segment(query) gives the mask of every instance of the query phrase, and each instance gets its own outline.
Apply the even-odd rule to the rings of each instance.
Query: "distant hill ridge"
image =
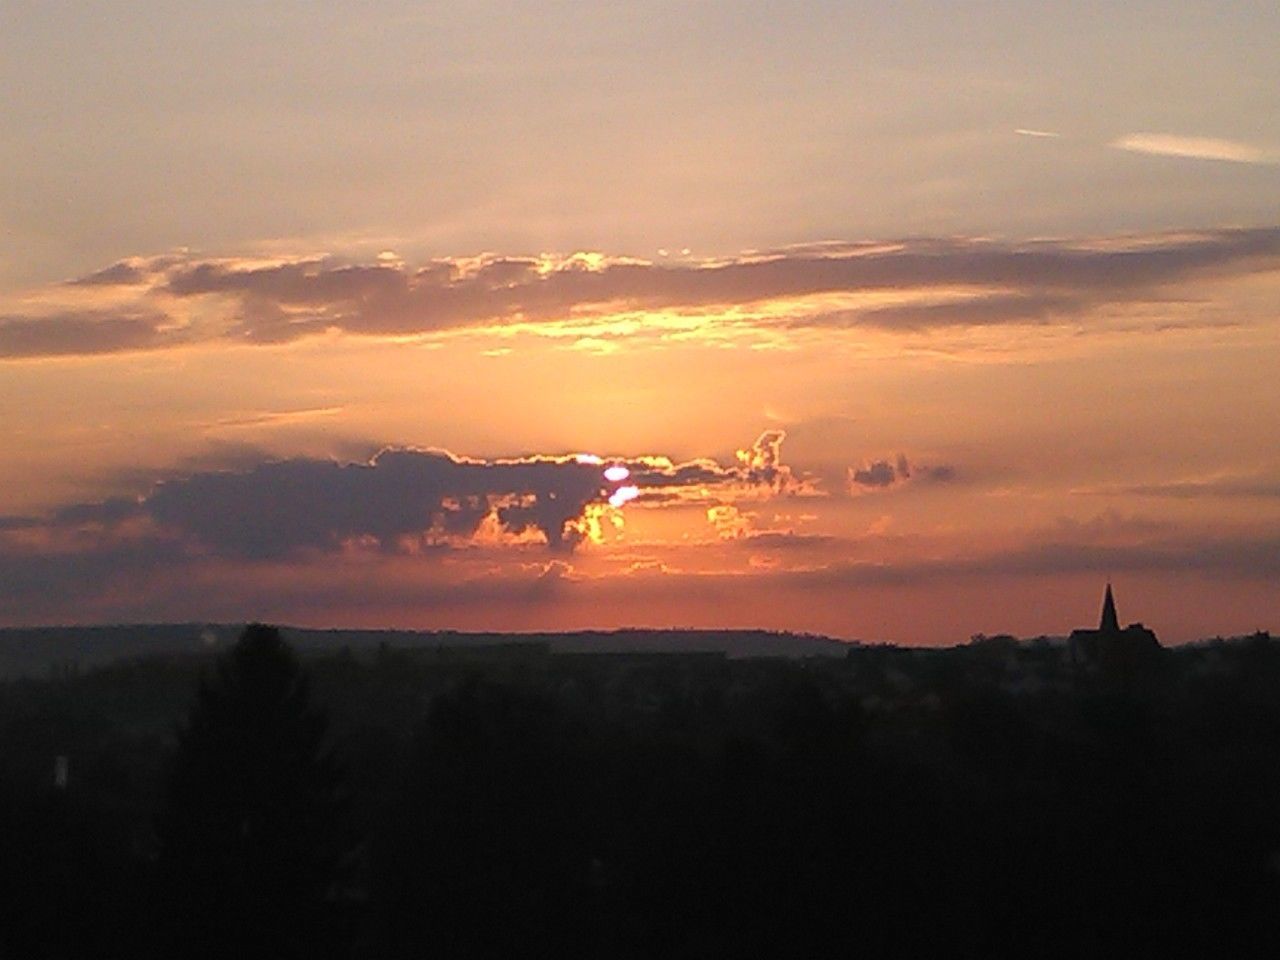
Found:
[[[284,635],[304,654],[338,650],[345,647],[355,652],[377,649],[382,644],[401,649],[466,649],[518,645],[544,648],[555,654],[648,654],[717,653],[733,658],[766,657],[843,657],[850,643],[824,636],[760,630],[627,628],[612,630],[519,633],[358,629],[314,629],[283,626]],[[245,624],[158,624],[0,628],[0,679],[41,676],[147,656],[192,655],[211,652],[233,643]]]
[[[282,626],[283,634],[304,655],[334,653],[345,648],[356,654],[376,652],[383,644],[393,649],[494,652],[500,648],[537,655],[653,655],[696,654],[719,655],[734,659],[759,658],[843,658],[852,650],[896,649],[921,653],[984,649],[989,652],[1059,648],[1065,656],[1068,638],[1061,636],[1019,638],[1006,634],[990,636],[979,634],[949,647],[906,647],[891,643],[847,641],[820,635],[762,630],[625,628],[614,630],[504,633],[389,629],[317,629]],[[147,657],[210,656],[232,644],[245,626],[241,623],[185,623],[87,626],[0,627],[0,680],[67,675],[112,663]],[[1225,642],[1273,641],[1269,633],[1261,630],[1253,635],[1209,638],[1180,646],[1185,649]]]

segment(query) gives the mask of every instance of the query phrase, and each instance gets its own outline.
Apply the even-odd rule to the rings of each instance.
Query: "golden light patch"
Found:
[[[707,521],[715,529],[717,536],[723,539],[733,539],[744,536],[751,529],[751,515],[742,513],[737,507],[731,504],[721,504],[707,509],[706,513]]]
[[[581,517],[567,521],[564,527],[566,533],[575,532],[583,541],[598,545],[621,538],[625,527],[625,521],[621,511],[611,504],[587,504]]]

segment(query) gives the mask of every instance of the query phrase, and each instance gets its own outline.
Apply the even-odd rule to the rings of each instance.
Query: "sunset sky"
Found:
[[[1095,622],[1104,582],[1114,582],[1122,621],[1142,620],[1169,642],[1280,626],[1280,5],[1271,2],[631,2],[76,2],[8,0],[0,19],[0,624],[265,620],[301,625],[533,630],[626,626],[766,627],[913,644],[959,643],[975,632],[1058,633]]]

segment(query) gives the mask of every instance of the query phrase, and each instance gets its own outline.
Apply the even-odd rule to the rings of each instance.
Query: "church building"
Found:
[[[1106,586],[1099,626],[1095,629],[1074,629],[1069,639],[1072,658],[1077,664],[1099,667],[1105,671],[1129,674],[1142,663],[1150,661],[1162,648],[1154,632],[1138,621],[1121,629],[1110,582]]]

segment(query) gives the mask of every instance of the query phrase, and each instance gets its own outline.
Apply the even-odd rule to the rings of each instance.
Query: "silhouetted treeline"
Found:
[[[281,960],[328,957],[348,933],[340,895],[350,838],[343,775],[325,743],[327,717],[311,705],[307,680],[277,629],[252,624],[227,656],[220,660],[214,681],[203,682],[166,768],[157,823],[156,901],[162,912],[157,927],[173,956],[214,958],[260,954]]]
[[[30,957],[237,955],[258,946],[275,956],[426,957],[536,956],[583,957],[1028,955],[1271,954],[1280,939],[1280,644],[1266,636],[1168,651],[1141,676],[1118,679],[1073,663],[1060,645],[987,638],[945,652],[853,647],[845,660],[731,660],[715,655],[556,655],[534,645],[476,650],[337,652],[298,662],[272,630],[254,627],[215,664],[210,657],[141,660],[96,671],[0,685],[0,862],[8,897],[0,955]]]

